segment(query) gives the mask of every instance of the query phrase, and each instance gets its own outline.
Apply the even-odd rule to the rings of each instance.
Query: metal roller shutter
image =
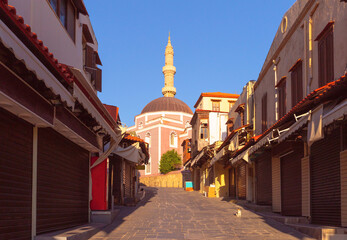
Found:
[[[89,153],[53,130],[49,128],[45,129],[39,129],[38,140],[38,167],[37,190],[37,234],[45,232],[58,230],[84,224],[88,222],[88,206],[89,166]]]
[[[236,183],[235,178],[235,168],[231,168],[230,170],[229,168],[229,196],[233,198],[237,197],[236,196],[236,188],[235,181]]]
[[[281,157],[281,198],[282,202],[281,203],[282,215],[295,216],[302,216],[302,204],[301,181],[301,160],[304,154],[303,152],[303,148],[294,148],[294,151],[283,157]]]
[[[256,182],[256,200],[257,204],[267,205],[271,205],[272,203],[272,175],[271,156],[271,152],[267,151],[264,151],[260,156],[256,158],[255,162]]]
[[[124,179],[125,179],[124,183],[126,184],[124,184],[125,190],[125,198],[131,198],[131,169],[130,165],[126,162],[125,163],[125,174]]]
[[[195,169],[194,171],[196,172],[196,176],[194,184],[195,184],[194,189],[195,187],[195,190],[199,191],[200,189],[200,169]]]
[[[116,157],[113,157],[112,159],[113,171],[113,195],[115,200],[115,204],[119,204],[118,205],[122,203],[122,201],[121,196],[122,198],[121,189],[122,180],[121,182],[122,175],[122,171],[121,170],[122,166],[122,162],[120,158]]]
[[[238,199],[246,199],[246,163],[242,163],[236,168],[236,172],[237,194]]]
[[[312,144],[311,149],[310,165],[311,167],[311,211],[312,223],[337,226],[341,226],[341,199],[340,166],[340,133],[339,129],[335,129],[331,134],[325,136],[325,138]]]
[[[0,180],[1,184],[0,189],[0,239],[31,239],[31,224],[32,202],[32,160],[33,138],[33,126],[1,108],[0,109]]]

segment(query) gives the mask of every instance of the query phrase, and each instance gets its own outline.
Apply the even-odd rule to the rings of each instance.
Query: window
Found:
[[[138,128],[141,129],[143,128],[143,124],[142,120],[139,124]]]
[[[177,134],[174,132],[173,131],[170,135],[170,147],[177,147]]]
[[[220,101],[212,101],[212,111],[220,111]]]
[[[200,128],[200,139],[207,139],[208,137],[208,124],[206,123],[201,123]]]
[[[278,110],[279,118],[281,118],[285,115],[286,111],[286,77],[282,78],[277,86],[278,94]]]
[[[55,12],[58,12],[58,0],[50,0],[51,7],[52,7]]]
[[[75,8],[69,0],[67,3],[66,20],[66,28],[69,34],[74,41],[75,41],[75,16],[76,12]]]
[[[263,132],[267,130],[267,95],[266,92],[262,98],[262,113],[261,117],[262,121],[261,123],[262,127],[262,132]]]
[[[229,101],[229,111],[230,111],[233,105],[233,104],[234,103]]]
[[[75,41],[75,26],[76,10],[74,6],[71,1],[67,0],[50,0],[49,2],[52,8],[58,17],[72,39]]]
[[[95,65],[99,64],[100,65],[101,63],[97,53],[93,48],[85,42],[84,45],[84,68],[89,74],[90,72],[91,79],[90,77],[91,83],[95,88],[97,91],[101,91],[101,89],[102,83],[101,85],[102,77],[102,70]]]
[[[316,40],[318,40],[318,70],[319,86],[321,87],[334,80],[334,65],[333,44],[333,22],[330,22],[325,28],[322,33],[318,36]]]
[[[151,137],[150,133],[147,133],[145,137],[145,142],[148,143],[148,146],[151,147]]]
[[[297,60],[299,61],[292,67],[291,72],[291,87],[292,103],[292,107],[294,107],[297,103],[303,99],[303,82],[302,66],[302,62],[301,60]]]
[[[148,164],[145,165],[145,170],[146,174],[150,174],[151,172],[151,157],[149,157]]]

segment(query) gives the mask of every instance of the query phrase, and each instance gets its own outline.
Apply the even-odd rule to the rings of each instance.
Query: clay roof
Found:
[[[141,113],[142,114],[149,112],[167,111],[182,112],[186,113],[193,114],[192,110],[182,101],[176,98],[172,97],[161,97],[152,101],[146,105],[143,109]]]
[[[122,138],[124,139],[135,142],[144,142],[144,140],[138,137],[130,135],[131,134],[127,134]]]
[[[106,109],[112,117],[116,123],[118,120],[118,116],[119,108],[115,106],[104,104],[103,104]]]
[[[234,94],[218,92],[208,92],[204,93],[201,93],[200,97],[199,98],[195,104],[194,107],[195,109],[200,101],[201,101],[202,97],[209,97],[226,98],[238,98],[239,96],[239,94]]]

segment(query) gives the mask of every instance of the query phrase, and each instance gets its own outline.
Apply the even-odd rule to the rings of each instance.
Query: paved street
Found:
[[[269,240],[288,239],[309,239],[304,235],[271,219],[266,219],[250,211],[242,210],[242,218],[234,216],[238,206],[229,202],[204,197],[200,194],[196,192],[186,192],[181,189],[165,188],[146,188],[146,197],[139,203],[137,207],[122,207],[121,211],[116,220],[102,231],[93,236],[92,240],[139,239],[246,239],[244,240],[254,239],[258,240],[263,239]]]

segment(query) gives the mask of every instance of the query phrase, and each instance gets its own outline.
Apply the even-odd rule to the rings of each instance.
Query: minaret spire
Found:
[[[174,53],[172,45],[171,44],[170,33],[169,31],[168,43],[165,50],[165,65],[162,70],[164,75],[165,81],[165,85],[162,89],[162,94],[166,97],[174,97],[176,93],[176,89],[174,86],[174,76],[176,72],[176,68],[173,65],[173,59]]]

